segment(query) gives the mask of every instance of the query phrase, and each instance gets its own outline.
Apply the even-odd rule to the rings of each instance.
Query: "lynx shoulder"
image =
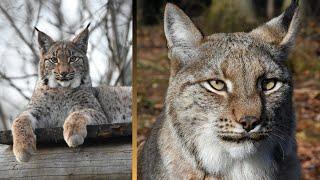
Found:
[[[292,1],[290,7],[282,14],[248,33],[221,33],[208,36],[203,36],[185,13],[173,4],[167,4],[164,14],[164,30],[169,50],[168,54],[171,64],[170,79],[163,111],[154,126],[149,137],[142,148],[138,161],[138,175],[140,179],[253,179],[299,179],[300,175],[299,162],[296,153],[295,130],[295,119],[292,104],[292,77],[285,63],[286,58],[293,45],[299,29],[300,17],[297,1]]]

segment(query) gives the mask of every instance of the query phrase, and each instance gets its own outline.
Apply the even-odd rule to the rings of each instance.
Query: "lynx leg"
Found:
[[[28,112],[24,112],[18,117],[14,120],[12,125],[13,145],[13,152],[18,162],[25,162],[29,161],[33,153],[35,152],[36,148],[36,137],[33,131],[35,129],[36,123],[36,119]]]
[[[63,132],[64,138],[69,147],[76,147],[84,143],[84,138],[85,138],[87,134],[87,130],[86,127],[90,122],[90,117],[81,112],[74,112],[70,114],[65,121],[63,127],[64,131]]]

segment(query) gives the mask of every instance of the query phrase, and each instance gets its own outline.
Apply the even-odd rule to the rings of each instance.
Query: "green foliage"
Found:
[[[224,0],[222,1],[214,0],[208,10],[205,20],[206,24],[204,25],[206,32],[225,32],[246,31],[250,30],[258,23],[252,10],[252,5],[250,1],[246,0]]]

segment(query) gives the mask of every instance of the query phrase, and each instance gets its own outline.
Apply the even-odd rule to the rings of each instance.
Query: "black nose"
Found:
[[[61,71],[60,76],[64,78],[65,77],[68,75],[68,72],[62,72]]]
[[[259,119],[253,116],[246,116],[242,117],[239,121],[239,122],[247,132],[248,132],[256,127],[259,123]]]

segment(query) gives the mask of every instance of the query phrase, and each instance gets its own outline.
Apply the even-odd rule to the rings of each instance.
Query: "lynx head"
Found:
[[[85,29],[76,36],[73,40],[69,41],[53,41],[51,37],[37,29],[38,33],[38,41],[40,48],[39,76],[42,84],[49,86],[51,88],[62,87],[66,87],[75,88],[83,84],[90,85],[91,81],[89,75],[89,65],[88,60],[86,55],[89,33],[88,28],[90,23]]]
[[[164,17],[164,29],[169,51],[168,55],[171,62],[170,80],[166,100],[166,107],[165,111],[173,130],[182,140],[185,145],[204,166],[212,160],[217,152],[212,150],[219,147],[233,158],[242,158],[252,154],[265,144],[284,144],[289,141],[288,137],[292,135],[294,128],[294,118],[291,101],[292,93],[292,81],[291,76],[285,64],[286,57],[293,44],[299,28],[297,3],[293,1],[289,8],[282,14],[248,33],[221,33],[208,36],[203,36],[185,13],[173,4],[167,4]]]

